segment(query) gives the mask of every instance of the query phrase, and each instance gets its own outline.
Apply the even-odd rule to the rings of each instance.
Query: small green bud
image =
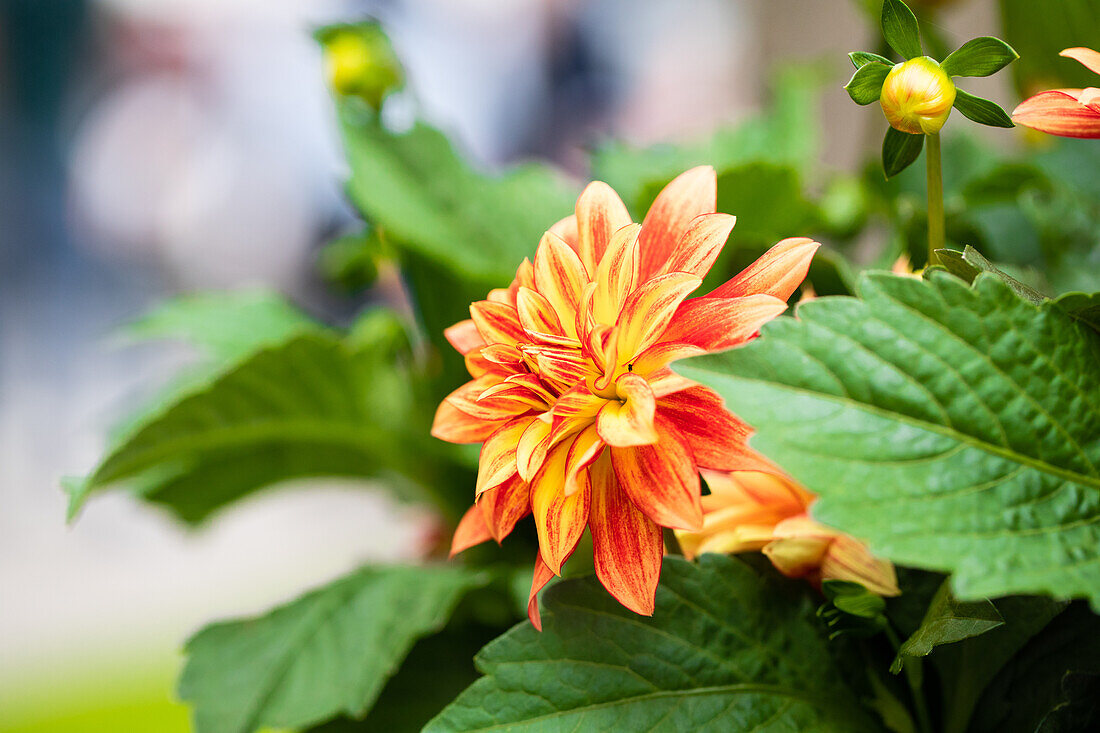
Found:
[[[887,120],[893,128],[905,133],[930,135],[938,133],[947,120],[956,97],[956,88],[951,79],[933,58],[922,56],[895,65],[886,77],[880,96],[880,103]]]
[[[318,35],[323,45],[326,80],[336,93],[346,96],[357,96],[365,100],[373,109],[378,110],[385,96],[403,85],[403,70],[386,36],[375,23],[365,23],[360,25],[336,26],[322,30]]]

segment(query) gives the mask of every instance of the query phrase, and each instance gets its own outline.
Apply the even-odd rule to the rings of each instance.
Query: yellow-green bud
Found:
[[[374,25],[354,27],[350,26],[336,30],[323,39],[326,77],[333,90],[341,95],[362,97],[373,109],[378,109],[384,97],[390,92],[400,87],[403,81],[402,69],[385,35]]]
[[[928,57],[917,57],[894,66],[885,79],[881,90],[880,101],[884,113],[891,126],[900,131],[912,134],[937,134],[947,120],[956,97],[956,89],[954,83],[935,60]]]

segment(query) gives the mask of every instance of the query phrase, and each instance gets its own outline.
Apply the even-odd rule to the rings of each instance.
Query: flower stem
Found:
[[[904,659],[903,668],[910,690],[913,703],[917,717],[918,727],[922,733],[932,733],[933,729],[931,720],[923,694],[919,667],[920,663],[919,659],[913,657]],[[893,628],[887,623],[885,631],[887,637],[896,651],[900,651],[901,642]],[[937,138],[936,149],[938,162],[938,136],[929,136]]]
[[[938,257],[935,250],[945,247],[945,226],[942,177],[940,135],[936,133],[927,135],[926,165],[927,171],[928,223],[928,266],[938,264]]]

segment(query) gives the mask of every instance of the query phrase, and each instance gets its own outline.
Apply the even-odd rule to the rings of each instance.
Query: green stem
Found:
[[[928,227],[928,266],[938,264],[937,250],[945,247],[945,222],[944,213],[940,137],[938,133],[927,135],[926,165],[927,169]]]
[[[917,717],[919,729],[923,733],[933,733],[933,728],[923,693],[919,670],[920,660],[912,657],[903,658],[903,668],[911,693],[913,703]],[[900,650],[901,642],[891,625],[886,625],[885,633],[896,651]],[[938,138],[936,149],[938,154]]]

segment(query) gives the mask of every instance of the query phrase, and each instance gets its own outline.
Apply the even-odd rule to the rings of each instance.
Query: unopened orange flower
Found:
[[[760,550],[780,572],[790,577],[805,578],[816,584],[829,579],[857,582],[876,594],[890,596],[899,595],[895,570],[889,561],[874,557],[863,543],[850,536],[827,527],[812,519],[807,512],[815,496],[788,478],[773,472],[745,471],[721,472],[703,471],[711,493],[701,498],[704,514],[703,527],[697,531],[677,531],[677,538],[685,555],[692,558],[705,552],[732,553]]]
[[[1012,113],[1012,119],[1015,123],[1057,136],[1080,138],[1100,138],[1100,89],[1090,87],[1085,89],[1059,89],[1040,92],[1021,103]],[[1078,61],[1091,71],[1100,74],[1100,53],[1088,48],[1077,47],[1063,50],[1059,55]]]
[[[573,552],[586,527],[591,531],[596,573],[601,582],[626,608],[651,615],[663,552],[662,527],[698,529],[703,523],[699,469],[731,470],[768,467],[745,443],[749,428],[723,408],[719,395],[672,372],[668,365],[676,359],[735,346],[755,336],[762,324],[786,310],[786,300],[803,280],[818,244],[806,238],[781,241],[742,273],[705,296],[687,300],[713,264],[736,221],[734,216],[716,213],[716,175],[711,167],[698,167],[679,176],[659,194],[641,225],[634,224],[617,194],[604,183],[592,182],[578,198],[575,214],[554,225],[542,238],[533,261],[523,261],[510,288],[491,291],[487,299],[471,304],[471,317],[446,330],[448,341],[464,355],[472,380],[449,395],[436,411],[432,434],[453,443],[482,443],[475,503],[460,523],[452,543],[452,554],[490,538],[501,541],[526,514],[533,513],[540,545],[529,607],[532,622],[539,627],[536,595]]]

